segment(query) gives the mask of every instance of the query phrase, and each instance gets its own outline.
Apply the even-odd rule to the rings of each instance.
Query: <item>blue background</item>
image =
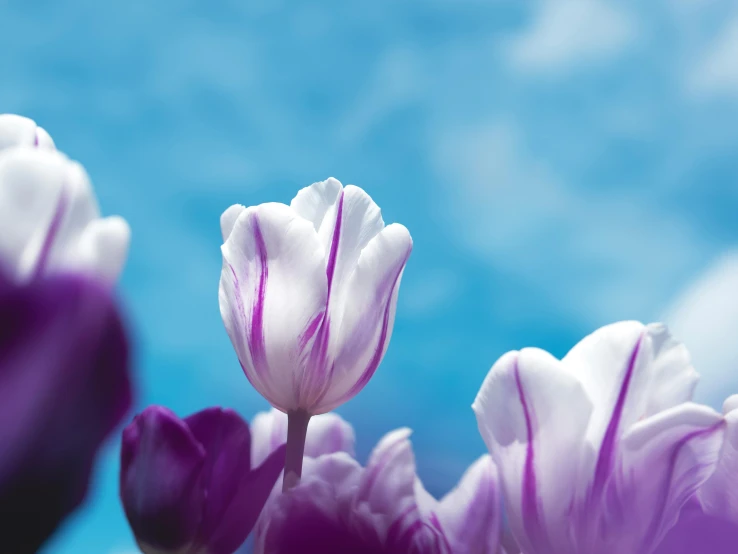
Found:
[[[120,286],[136,336],[139,406],[161,402],[183,415],[210,405],[232,406],[248,417],[267,407],[243,377],[219,316],[217,294],[221,262],[219,216],[232,203],[288,202],[299,188],[329,176],[364,187],[382,207],[385,221],[406,224],[416,243],[402,283],[394,335],[384,362],[364,392],[339,410],[356,427],[362,461],[382,434],[401,425],[413,427],[419,474],[433,493],[445,493],[484,448],[470,407],[482,379],[496,358],[506,351],[534,344],[561,355],[588,331],[616,319],[667,320],[690,347],[703,378],[698,397],[718,406],[731,389],[738,392],[738,255],[738,19],[738,8],[730,1],[658,0],[651,2],[604,0],[413,0],[290,2],[279,0],[108,0],[49,1],[7,0],[0,5],[0,111],[31,116],[50,132],[60,149],[87,166],[105,213],[125,216],[133,229],[131,254]],[[93,494],[48,547],[49,554],[117,554],[135,550],[116,496],[117,444],[110,444],[102,458]]]

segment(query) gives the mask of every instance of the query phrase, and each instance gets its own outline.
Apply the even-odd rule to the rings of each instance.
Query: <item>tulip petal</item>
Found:
[[[67,267],[74,264],[77,258],[77,242],[90,221],[100,215],[87,174],[79,164],[70,161],[61,153],[36,149],[16,148],[0,153],[0,254],[20,278],[43,272],[48,267]]]
[[[78,252],[78,265],[80,270],[88,270],[99,276],[106,281],[112,283],[118,279],[127,259],[131,231],[127,222],[119,216],[113,216],[105,218],[94,219],[86,226],[79,239]]]
[[[698,509],[683,509],[677,524],[670,530],[653,554],[735,554],[738,537],[738,524],[717,517],[704,514]]]
[[[304,456],[313,458],[327,454],[338,452],[346,452],[351,456],[355,456],[355,436],[353,427],[336,413],[326,413],[311,418],[308,427],[305,445]],[[275,409],[259,413],[251,421],[252,445],[252,465],[258,465],[273,451],[287,440],[287,415]]]
[[[25,117],[13,114],[0,114],[0,150],[19,146],[30,147],[36,146],[48,150],[54,150],[54,144],[51,138],[45,130],[37,126],[33,120]]]
[[[506,508],[512,532],[524,552],[532,554],[564,552],[569,548],[569,507],[579,484],[580,468],[586,458],[584,439],[587,423],[592,412],[592,405],[579,382],[551,355],[539,349],[528,348],[518,352],[506,353],[490,370],[473,404],[480,431],[500,471]]]
[[[617,472],[605,492],[608,509],[605,515],[616,524],[612,529],[617,536],[617,551],[651,552],[677,520],[681,508],[713,472],[716,466],[725,432],[725,422],[720,414],[707,407],[689,403],[685,403],[665,411],[636,424],[622,437],[622,470]],[[628,537],[623,535],[622,529],[628,529],[634,536],[628,549]],[[641,533],[633,532],[640,529]]]
[[[412,240],[406,228],[398,224],[391,224],[378,233],[362,251],[356,268],[348,284],[346,298],[339,331],[340,349],[336,356],[330,387],[320,401],[319,412],[328,411],[352,398],[366,385],[378,367],[388,347],[393,328],[397,298],[402,273],[412,248]]]
[[[232,554],[244,541],[255,525],[262,511],[277,480],[284,468],[286,450],[284,444],[276,450],[258,467],[248,473],[244,473],[240,480],[236,479],[229,483],[236,489],[228,510],[223,514],[223,519],[218,524],[208,542],[208,554]]]
[[[205,449],[205,462],[202,470],[203,480],[207,491],[199,537],[196,542],[200,544],[207,544],[208,537],[215,533],[232,507],[237,490],[234,484],[250,471],[251,439],[248,424],[233,410],[218,408],[208,408],[186,418],[185,422],[194,436]],[[233,550],[239,546],[247,535],[243,535],[236,543]]]
[[[293,200],[291,201],[290,206],[298,215],[312,223],[316,232],[319,231],[329,210],[335,205],[341,192],[343,187],[339,181],[331,177],[324,181],[315,183],[300,190]]]
[[[413,523],[421,518],[414,494],[415,486],[415,462],[409,438],[411,431],[405,427],[389,433],[382,438],[372,452],[360,480],[354,501],[354,511],[371,520],[385,542],[397,542],[405,538],[406,534],[413,531]]]
[[[128,344],[122,324],[110,294],[95,283],[76,276],[54,277],[19,287],[11,285],[5,276],[0,276],[0,426],[0,530],[4,549],[10,552],[35,552],[64,516],[78,506],[86,494],[91,467],[100,444],[119,422],[131,405],[131,389],[128,374]]]
[[[495,553],[500,539],[501,510],[497,470],[489,455],[484,455],[467,470],[456,488],[446,495],[439,503],[435,511],[440,526],[451,545],[453,554],[462,554]]]
[[[237,204],[231,206],[223,212],[220,219],[222,236],[224,242],[228,239],[238,218],[243,211],[246,210],[245,206]]]
[[[589,442],[599,451],[593,487],[600,487],[612,464],[617,438],[626,429],[640,419],[689,400],[697,381],[697,375],[690,363],[689,356],[684,346],[672,339],[664,326],[655,324],[646,326],[636,321],[627,321],[604,326],[583,339],[561,361],[581,382],[595,407],[587,434]]]
[[[733,407],[738,399],[738,394],[726,400],[724,407],[726,426],[725,440],[720,455],[719,462],[714,473],[702,487],[699,492],[699,499],[704,510],[707,514],[728,519],[738,525],[738,489],[736,485],[736,477],[738,473],[738,408]]]
[[[304,367],[326,304],[327,292],[324,255],[316,234],[310,223],[296,215],[289,207],[279,204],[262,204],[242,212],[222,249],[224,260],[219,296],[221,315],[245,373],[253,385],[272,405],[285,411],[300,406],[301,398],[300,368]]]
[[[158,406],[146,408],[124,431],[121,455],[120,494],[128,521],[139,543],[163,550],[176,550],[190,544],[194,539],[203,516],[202,509],[205,498],[205,484],[202,471],[205,463],[205,450],[195,438],[186,424],[168,409]]]

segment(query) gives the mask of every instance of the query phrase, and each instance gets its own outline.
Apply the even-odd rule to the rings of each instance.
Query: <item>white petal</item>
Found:
[[[388,347],[393,328],[397,298],[403,270],[412,249],[412,240],[406,228],[398,224],[391,224],[382,230],[362,251],[356,268],[346,288],[346,299],[341,317],[331,321],[331,330],[337,337],[337,352],[330,388],[322,400],[318,411],[330,410],[351,398],[363,388],[375,372]]]
[[[97,207],[87,175],[82,167],[58,152],[27,148],[14,148],[3,151],[0,156],[0,255],[20,279],[42,269],[67,266],[76,260],[78,242],[83,231],[89,222],[98,215]]]
[[[723,405],[723,414],[728,414],[734,410],[738,410],[738,394],[730,396],[726,399]]]
[[[25,117],[13,114],[0,114],[0,150],[20,146],[26,146],[31,147],[35,145],[36,141],[36,125],[34,121]]]
[[[222,213],[220,221],[223,241],[225,242],[229,237],[238,218],[246,208],[243,205],[237,204],[231,206]]]
[[[617,552],[636,551],[650,552],[677,520],[681,508],[714,471],[717,463],[725,431],[725,422],[720,414],[704,406],[686,403],[667,410],[636,424],[623,437],[621,447],[621,470],[616,472],[604,495],[609,499],[607,516],[623,531],[620,535]]]
[[[389,433],[383,437],[372,452],[357,488],[354,503],[354,510],[357,516],[370,520],[382,539],[386,538],[390,526],[401,527],[420,516],[414,496],[415,474],[415,461],[409,438],[411,431],[405,427]]]
[[[336,413],[327,413],[311,417],[308,427],[304,455],[313,458],[338,452],[344,452],[353,457],[355,453],[355,436],[353,427]],[[287,441],[287,415],[273,408],[268,412],[257,413],[251,423],[252,445],[252,466],[258,465],[272,452],[279,446]]]
[[[592,413],[592,405],[578,380],[564,368],[562,363],[538,348],[505,354],[493,367],[485,379],[472,407],[476,415],[480,431],[500,472],[504,499],[511,530],[524,552],[544,553],[569,551],[571,547],[569,528],[569,508],[577,489],[581,486],[579,474],[588,454],[585,439],[586,428]]]
[[[311,222],[317,232],[320,228],[329,209],[334,206],[343,187],[339,181],[332,177],[324,181],[315,183],[308,187],[301,189],[292,201],[290,207],[301,217]]]
[[[705,512],[738,523],[738,488],[736,484],[736,476],[738,476],[738,409],[726,410],[726,433],[718,464],[714,473],[699,491],[699,499]],[[731,403],[738,400],[738,396],[733,396]]]
[[[46,130],[40,127],[36,127],[36,146],[42,149],[51,150],[55,150],[55,145],[51,137]]]
[[[87,269],[112,284],[118,279],[127,259],[131,231],[127,222],[118,215],[105,218],[92,220],[83,231],[79,240],[78,250],[80,269]]]
[[[224,261],[220,284],[219,301],[222,318],[245,373],[255,388],[275,407],[283,411],[302,409],[301,390],[305,360],[312,344],[311,336],[324,310],[327,294],[324,256],[315,231],[310,223],[296,215],[289,207],[281,204],[263,204],[243,211],[222,248]]]
[[[496,554],[500,539],[501,507],[498,486],[498,476],[497,469],[488,454],[477,460],[467,471],[461,479],[458,486],[443,498],[435,512],[455,554]]]
[[[666,328],[660,325],[645,326],[637,322],[625,321],[603,327],[583,339],[561,361],[581,382],[595,407],[588,431],[588,439],[595,449],[611,449],[612,441],[638,420],[690,399],[698,376],[691,365],[687,351],[681,344],[671,338]],[[601,444],[607,433],[610,443],[606,445]]]

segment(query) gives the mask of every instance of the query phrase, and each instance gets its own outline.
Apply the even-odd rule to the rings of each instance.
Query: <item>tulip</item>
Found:
[[[687,350],[660,325],[621,322],[600,329],[577,344],[561,361],[539,349],[527,349],[506,354],[490,370],[473,405],[481,434],[500,470],[504,499],[512,532],[525,554],[650,554],[676,520],[683,505],[715,470],[726,426],[723,416],[712,409],[689,402],[698,377],[691,365]]]
[[[332,178],[301,190],[289,205],[270,203],[248,208],[239,205],[231,206],[221,217],[223,265],[219,293],[221,315],[244,372],[251,383],[272,405],[289,416],[285,487],[295,483],[300,474],[306,429],[311,416],[328,412],[355,396],[374,374],[389,344],[401,276],[412,247],[412,241],[406,228],[398,224],[385,225],[378,207],[362,189],[350,185],[345,187]]]
[[[121,420],[131,403],[128,343],[116,306],[109,293],[96,282],[77,276],[54,276],[19,286],[0,273],[0,445],[0,542],[4,553],[23,554],[36,552],[69,513],[78,507],[86,496],[91,471],[100,445]]]
[[[244,542],[254,525],[284,465],[284,445],[277,447],[258,468],[251,469],[251,439],[248,425],[232,410],[212,408],[201,411],[182,420],[165,407],[153,406],[146,409],[124,430],[121,457],[120,493],[125,512],[140,548],[146,554],[232,554]]]
[[[100,218],[99,211],[88,176],[82,166],[56,151],[37,148],[15,147],[0,151],[0,256],[15,282],[23,282],[45,274],[57,272],[85,272],[111,284],[115,282],[124,264],[127,254],[130,232],[127,222],[119,217]]]
[[[48,150],[54,150],[55,146],[53,141],[47,132],[36,124],[33,120],[22,116],[11,114],[0,114],[0,151],[9,148],[17,146],[36,147]]]
[[[385,436],[374,449],[365,469],[345,451],[329,452],[340,442],[328,434],[308,435],[306,451],[316,452],[322,450],[327,453],[305,458],[305,471],[299,484],[269,501],[255,532],[255,554],[346,554],[497,554],[499,547],[500,515],[496,469],[489,456],[484,456],[471,466],[455,489],[439,501],[428,493],[416,475],[414,458],[407,429],[399,429]],[[344,426],[333,426],[333,432],[340,431]]]

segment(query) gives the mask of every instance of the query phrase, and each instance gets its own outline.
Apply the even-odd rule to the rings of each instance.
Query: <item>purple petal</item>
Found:
[[[238,478],[228,481],[235,491],[234,495],[228,507],[208,541],[208,554],[232,554],[244,541],[255,525],[267,501],[277,479],[284,469],[285,457],[285,446],[283,445],[273,452],[262,465],[250,472],[244,473]]]
[[[131,394],[128,372],[128,343],[117,309],[109,293],[96,283],[77,277],[64,276],[34,282],[22,287],[14,287],[4,278],[0,278],[0,445],[0,519],[2,526],[3,548],[13,552],[34,551],[66,515],[79,505],[86,493],[91,469],[100,444],[119,422],[130,406]]]
[[[706,515],[699,510],[684,509],[678,522],[669,532],[653,554],[735,554],[738,543],[738,524],[713,516]]]
[[[206,456],[203,471],[203,482],[207,492],[202,522],[197,540],[197,544],[209,544],[213,536],[217,535],[232,511],[234,500],[238,492],[237,483],[250,472],[251,438],[248,425],[234,410],[218,408],[208,408],[184,419],[193,434],[204,448]],[[235,540],[234,550],[241,544],[250,530],[243,528],[244,534]]]
[[[153,405],[145,410],[124,430],[121,455],[120,495],[127,518],[139,543],[161,550],[176,550],[191,544],[203,517],[203,510],[206,494],[203,472],[206,456],[205,449],[197,440],[187,425],[168,409]]]

